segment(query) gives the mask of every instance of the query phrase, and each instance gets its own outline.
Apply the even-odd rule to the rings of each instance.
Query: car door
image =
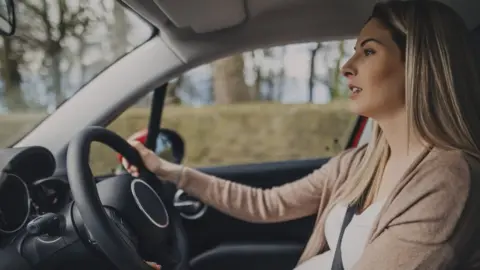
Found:
[[[349,54],[338,54],[351,40],[313,44],[296,44],[259,50],[229,57],[192,69],[169,83],[165,94],[163,106],[150,106],[153,97],[149,94],[125,112],[108,127],[125,138],[149,127],[149,119],[161,112],[161,127],[176,131],[185,141],[184,164],[211,175],[257,188],[270,188],[298,180],[324,164],[333,156],[347,148],[358,145],[368,120],[356,116],[348,111],[348,89],[336,71]],[[182,214],[190,246],[191,263],[192,269],[293,269],[313,228],[315,216],[287,222],[271,224],[254,224],[236,219],[209,206],[179,190],[174,198]],[[120,167],[115,154],[104,148],[93,146],[91,163],[94,173],[98,175],[110,173],[114,167]],[[317,55],[313,60],[316,65],[315,72],[309,72],[308,67],[312,66],[312,55]],[[312,54],[312,48],[322,49]]]
[[[186,217],[184,222],[190,244],[192,259],[191,264],[193,269],[293,269],[312,231],[316,216],[311,216],[297,220],[287,222],[267,224],[258,224],[250,223],[236,219],[205,205],[205,208],[195,213],[184,213]],[[329,161],[329,157],[315,158],[225,166],[198,167],[202,172],[249,186],[265,189],[289,183],[300,179]],[[367,120],[360,117],[356,123],[346,147],[353,147],[358,144]],[[196,201],[196,198],[189,197],[185,200]]]

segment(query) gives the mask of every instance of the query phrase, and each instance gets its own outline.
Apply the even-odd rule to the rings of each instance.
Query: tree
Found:
[[[48,78],[50,78],[49,88],[49,92],[55,96],[55,105],[58,106],[65,98],[65,94],[63,91],[62,76],[64,63],[65,59],[68,59],[64,44],[68,39],[76,39],[81,42],[86,33],[90,31],[94,28],[93,22],[99,19],[93,10],[90,1],[86,0],[80,0],[73,2],[62,0],[51,1],[43,0],[39,1],[29,0],[19,0],[18,2],[22,9],[22,16],[30,19],[22,24],[28,23],[28,27],[23,27],[24,34],[18,38],[22,41],[24,47],[31,51],[40,52],[44,57],[42,65],[48,72]]]
[[[165,100],[165,104],[168,105],[180,105],[182,102],[177,91],[181,88],[185,78],[183,77],[185,76],[181,75],[175,81],[171,82],[167,85]]]
[[[327,74],[324,76],[315,76],[316,81],[321,83],[328,87],[330,94],[331,100],[341,98],[345,93],[342,88],[342,74],[340,70],[342,62],[346,56],[345,45],[345,40],[339,41],[326,43],[321,46],[323,55],[324,54],[326,63],[332,61],[328,61],[328,56],[332,55],[335,50],[336,50],[339,56],[333,59],[333,66],[329,66],[327,69]]]
[[[316,72],[315,62],[316,56],[318,52],[322,47],[322,43],[317,43],[314,48],[310,50],[310,70],[308,86],[309,88],[309,102],[313,104],[313,95],[315,83],[315,70]]]
[[[261,98],[261,94],[262,76],[261,67],[259,63],[257,63],[257,58],[259,58],[257,54],[255,54],[255,51],[251,51],[251,56],[253,63],[254,61],[253,67],[253,71],[255,74],[255,79],[254,84],[251,91],[251,97],[256,100],[262,99]]]
[[[113,7],[107,7],[105,1],[103,2],[104,14],[107,15],[112,15],[107,17],[103,20],[106,24],[109,31],[110,40],[111,44],[111,49],[114,51],[115,55],[124,55],[128,51],[129,43],[128,38],[128,34],[131,30],[131,25],[128,19],[125,9],[119,1],[113,1]]]
[[[215,103],[220,104],[229,104],[249,101],[252,99],[248,86],[245,81],[244,74],[244,62],[242,53],[218,60],[212,63],[213,67],[213,90]]]
[[[9,111],[20,110],[24,108],[26,103],[23,94],[21,90],[22,76],[20,72],[20,66],[23,61],[22,52],[15,48],[19,48],[18,44],[12,39],[8,37],[3,37],[2,39],[3,43],[0,52],[0,76],[3,83],[2,87],[3,93],[3,97],[5,101],[5,105]]]
[[[331,95],[332,99],[336,99],[342,95],[341,86],[341,79],[342,75],[340,69],[341,62],[342,62],[345,56],[345,49],[344,42],[343,40],[339,42],[338,43],[338,49],[339,55],[335,62],[335,65],[332,73],[331,84],[330,91],[331,89]]]

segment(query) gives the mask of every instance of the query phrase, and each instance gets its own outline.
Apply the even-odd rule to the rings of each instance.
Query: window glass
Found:
[[[356,116],[348,111],[348,88],[342,75],[339,71],[341,66],[353,53],[354,40],[343,40],[330,42],[297,44],[257,50],[221,59],[209,64],[197,67],[171,82],[163,115],[163,126],[177,131],[186,141],[186,156],[185,163],[193,167],[258,163],[313,158],[329,157],[344,149],[355,124]]]
[[[344,149],[355,124],[356,116],[348,111],[348,89],[339,69],[353,51],[353,40],[297,44],[256,50],[232,56],[192,69],[169,83],[166,98],[162,122],[162,126],[176,131],[183,137],[186,143],[186,151],[185,164],[192,167],[229,165],[328,157],[334,155]],[[116,132],[126,139],[136,133],[147,130],[152,92],[119,116],[108,128]],[[102,146],[94,148],[91,156],[93,171],[99,175],[121,169],[116,153],[106,147]]]
[[[9,147],[27,134],[45,118],[52,113],[85,84],[121,57],[149,39],[154,30],[136,14],[114,0],[106,0],[102,1],[88,0],[67,1],[63,0],[23,0],[15,2],[16,8],[17,28],[14,37],[0,37],[0,127],[0,148]]]

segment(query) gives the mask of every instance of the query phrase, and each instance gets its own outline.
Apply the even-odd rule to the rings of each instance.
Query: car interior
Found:
[[[125,56],[90,82],[12,147],[0,150],[0,270],[113,269],[151,269],[144,261],[155,261],[162,265],[162,269],[194,270],[239,269],[294,269],[316,221],[314,216],[292,221],[272,224],[253,224],[236,219],[205,205],[172,185],[157,180],[155,175],[145,169],[137,152],[120,136],[104,128],[141,96],[154,90],[146,145],[154,150],[158,145],[158,136],[163,136],[171,145],[175,162],[181,163],[188,144],[174,131],[161,128],[160,115],[165,97],[164,93],[169,80],[197,66],[228,55],[257,48],[290,43],[354,37],[361,28],[376,0],[353,1],[301,0],[206,0],[196,1],[124,0],[123,4],[149,22],[156,30],[155,35],[146,43]],[[267,163],[197,168],[206,173],[258,188],[270,188],[295,181],[326,163],[329,158],[319,158]],[[90,146],[95,141],[111,148],[139,167],[142,174],[137,179],[128,174],[110,175],[101,178],[93,175],[89,165]],[[461,14],[472,32],[472,36],[480,51],[480,0],[443,0]],[[368,141],[368,119],[359,117],[350,137],[347,147],[355,147]],[[82,115],[76,113],[83,103],[91,105]],[[7,27],[0,32],[8,37],[12,30]],[[3,0],[12,9],[15,1]],[[141,72],[131,72],[132,67],[141,67]],[[117,80],[123,77],[129,77],[128,81]]]

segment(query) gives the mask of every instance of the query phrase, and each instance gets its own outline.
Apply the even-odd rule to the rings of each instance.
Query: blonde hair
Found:
[[[424,142],[432,146],[448,150],[460,150],[480,158],[479,144],[475,139],[480,140],[480,71],[474,60],[473,44],[468,30],[461,17],[446,5],[436,1],[397,1],[376,3],[371,17],[380,21],[390,32],[393,39],[402,52],[405,63],[405,104],[409,129]],[[374,122],[373,138],[367,147],[361,162],[349,184],[345,186],[340,199],[347,202],[367,205],[375,198],[389,154],[389,147],[380,127]]]

